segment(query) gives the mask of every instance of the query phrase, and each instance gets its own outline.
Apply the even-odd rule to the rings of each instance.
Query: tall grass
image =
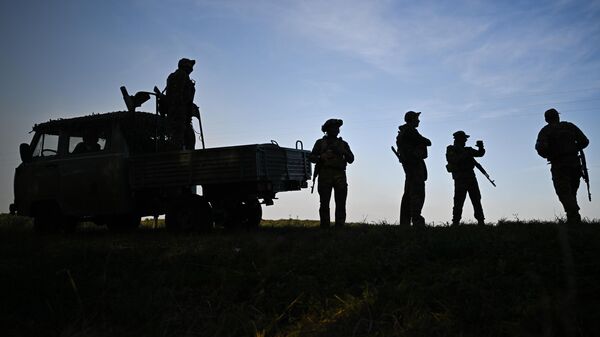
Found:
[[[27,228],[27,220],[2,216],[0,228],[0,325],[7,336],[542,336],[594,335],[600,327],[600,229],[597,222],[571,227],[556,223],[503,221],[496,226],[429,227],[421,230],[396,226],[352,226],[341,229],[321,230],[313,222],[291,221],[264,222],[260,230],[231,232],[218,230],[208,234],[175,234],[145,227],[133,233],[113,234],[101,228],[86,227],[70,235],[37,235]]]

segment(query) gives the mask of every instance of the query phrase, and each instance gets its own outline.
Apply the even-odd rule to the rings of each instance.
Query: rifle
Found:
[[[590,189],[589,174],[585,155],[582,148],[579,152],[579,157],[581,162],[582,170],[582,176],[587,186],[588,194],[588,198],[591,203],[591,194]]]
[[[478,163],[474,158],[473,160],[475,165],[478,169],[491,183],[495,188],[496,186],[495,181],[491,179],[487,172],[485,170],[480,163]]]
[[[320,172],[320,163],[316,163],[315,166],[314,174],[312,178],[313,180],[311,188],[311,194],[313,194],[316,181],[318,176]]]
[[[192,103],[192,107],[193,113],[192,111],[192,116],[197,118],[199,123],[200,134],[200,138],[202,143],[202,148],[205,149],[205,143],[202,125],[202,122],[200,113],[199,108],[196,104]]]
[[[394,147],[395,146],[391,146],[391,148],[392,152],[393,152],[400,162],[402,162],[401,158],[398,152]]]

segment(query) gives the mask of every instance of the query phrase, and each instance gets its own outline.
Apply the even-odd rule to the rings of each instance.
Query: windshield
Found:
[[[44,133],[40,135],[32,153],[32,157],[45,157],[56,156],[58,152],[59,135]]]

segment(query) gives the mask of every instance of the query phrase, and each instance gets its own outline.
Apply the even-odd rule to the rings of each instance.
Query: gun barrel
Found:
[[[475,166],[487,179],[495,188],[496,186],[495,181],[491,179],[489,175],[480,163],[473,159]]]
[[[589,174],[587,166],[586,158],[583,149],[580,150],[580,156],[579,154],[581,164],[582,176],[586,184],[588,193],[588,199],[591,203],[591,194],[590,189]]]

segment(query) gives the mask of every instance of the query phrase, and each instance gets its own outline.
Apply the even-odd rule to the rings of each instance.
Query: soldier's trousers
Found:
[[[184,120],[172,119],[168,121],[169,134],[171,142],[176,149],[194,149],[195,145],[195,136],[193,128],[190,120]]]
[[[425,199],[425,183],[427,176],[426,168],[424,162],[416,165],[411,165],[403,164],[404,171],[406,176],[400,210],[400,225],[410,225],[412,220],[412,224],[418,226],[425,226],[425,220],[421,214]]]
[[[567,215],[567,219],[578,221],[579,220],[579,207],[577,201],[577,192],[580,185],[580,181],[582,174],[581,167],[574,165],[552,165],[551,171],[554,188],[557,195],[564,208]]]
[[[473,175],[472,177],[462,178],[454,180],[454,196],[453,219],[452,218],[453,223],[459,223],[461,219],[464,203],[468,194],[474,209],[474,217],[480,222],[484,222],[484,215],[481,202],[481,194],[476,177]]]
[[[344,226],[346,218],[346,203],[348,188],[345,170],[339,169],[333,169],[323,168],[319,174],[318,187],[318,192],[320,196],[320,209],[319,207],[320,223],[321,227],[330,227],[330,203],[332,191],[334,192],[335,208],[335,226]]]

